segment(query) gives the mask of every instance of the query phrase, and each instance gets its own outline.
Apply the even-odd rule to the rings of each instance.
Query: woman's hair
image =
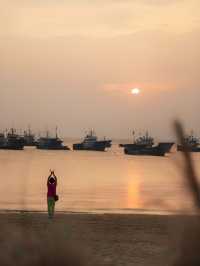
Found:
[[[48,182],[51,184],[55,183],[56,182],[55,178],[51,177]]]

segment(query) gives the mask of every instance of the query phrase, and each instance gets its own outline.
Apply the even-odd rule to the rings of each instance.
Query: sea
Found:
[[[27,147],[22,151],[0,150],[0,211],[26,211],[43,212],[47,210],[47,178],[50,172],[50,169],[55,171],[58,179],[57,193],[59,196],[59,200],[56,204],[56,211],[60,212],[99,213],[148,213],[169,214],[180,213],[193,210],[193,197],[188,187],[187,180],[184,173],[185,172],[182,154],[174,150],[169,154],[164,157],[142,156],[137,156],[125,155],[117,140],[113,145],[112,148],[105,152],[85,151],[60,151],[38,150],[33,147]],[[200,153],[196,153],[192,155],[197,175],[200,176]],[[71,148],[73,143],[65,143]]]

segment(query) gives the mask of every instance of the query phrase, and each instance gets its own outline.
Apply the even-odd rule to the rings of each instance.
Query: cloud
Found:
[[[104,0],[98,1],[100,0],[93,0],[91,3],[91,0],[75,0],[71,1],[67,0],[6,0],[5,3],[18,5],[19,6],[34,6],[38,7],[52,5],[99,5],[97,6],[113,4],[116,5],[123,3],[126,4],[134,3],[132,4],[139,3],[140,3],[148,5],[162,5],[175,4],[180,2],[184,3],[188,1],[189,0]],[[191,0],[189,1],[193,1],[195,0]]]
[[[184,3],[188,0],[139,0],[140,3],[147,5],[163,6],[168,5],[175,5],[179,3],[185,4]]]
[[[8,0],[7,5],[4,1],[4,7],[1,12],[1,31],[0,35],[9,35],[39,38],[45,38],[51,36],[57,36],[76,35],[100,37],[105,36],[113,36],[125,34],[129,34],[140,31],[165,30],[163,31],[179,33],[190,31],[199,27],[199,20],[200,16],[198,12],[200,5],[196,0],[184,1],[147,0],[123,1],[119,0],[113,1],[109,0],[105,1],[92,1],[87,0],[67,1],[55,1],[51,0],[47,1],[36,1]]]

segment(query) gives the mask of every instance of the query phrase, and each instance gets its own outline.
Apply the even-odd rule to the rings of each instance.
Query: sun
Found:
[[[140,89],[138,88],[133,88],[131,91],[132,94],[134,95],[138,95],[140,93]]]

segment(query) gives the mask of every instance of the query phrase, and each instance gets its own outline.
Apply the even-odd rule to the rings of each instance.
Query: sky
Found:
[[[0,12],[0,111],[0,129],[8,128],[13,126],[19,129],[30,125],[36,131],[54,130],[57,125],[61,136],[80,137],[84,135],[86,130],[93,128],[99,136],[106,136],[116,138],[129,138],[133,130],[139,133],[148,130],[155,138],[164,140],[173,137],[172,122],[176,118],[180,118],[189,133],[192,128],[196,134],[200,136],[199,113],[200,83],[199,73],[200,65],[200,0],[0,0],[1,7]],[[132,88],[140,88],[141,92],[138,96],[130,94]]]

